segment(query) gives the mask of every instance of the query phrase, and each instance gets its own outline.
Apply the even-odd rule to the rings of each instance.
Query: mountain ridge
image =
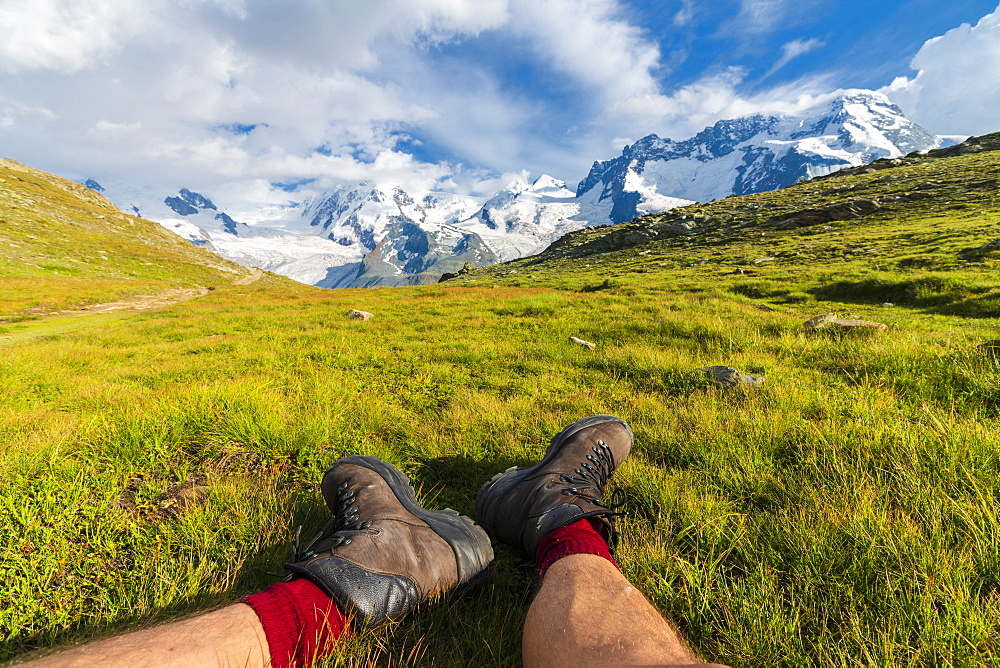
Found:
[[[239,262],[284,274],[300,281],[326,287],[374,287],[433,282],[435,274],[452,273],[469,261],[474,267],[538,253],[565,234],[588,226],[624,223],[643,215],[666,211],[690,204],[785,187],[801,180],[883,158],[892,158],[937,147],[942,140],[908,119],[881,92],[850,90],[798,114],[755,115],[720,121],[688,139],[676,141],[651,134],[624,148],[620,157],[596,161],[574,192],[564,182],[545,173],[529,183],[523,174],[492,195],[478,198],[437,191],[407,192],[399,183],[366,181],[334,188],[297,205],[269,225],[245,225],[217,207],[209,198],[184,188],[163,200],[171,212],[154,218],[191,241]],[[471,256],[462,250],[446,253],[451,233],[448,226],[462,228],[465,242],[451,248],[478,248]],[[415,262],[410,248],[436,248],[424,262]],[[380,253],[367,264],[364,259],[378,248]]]
[[[720,121],[686,140],[677,142],[652,134],[624,148],[621,157],[595,163],[576,191],[579,198],[601,186],[600,198],[614,201],[611,223],[622,223],[648,212],[641,209],[650,190],[700,202],[780,188],[798,181],[884,157],[892,158],[938,147],[941,140],[910,120],[883,95],[872,91],[853,90],[799,114],[756,115]]]

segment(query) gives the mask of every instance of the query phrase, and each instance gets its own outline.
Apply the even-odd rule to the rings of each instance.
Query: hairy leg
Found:
[[[555,561],[545,573],[540,590],[529,609],[523,634],[523,664],[528,668],[539,666],[554,668],[565,666],[704,666],[676,631],[638,590],[633,587],[611,562],[602,557],[589,554],[573,554]]]
[[[270,664],[268,645],[263,629],[256,613],[247,605],[240,603],[195,617],[99,641],[45,657],[26,665],[38,668],[53,666],[65,667],[122,666],[129,668],[154,667],[162,668],[200,666],[263,667]]]

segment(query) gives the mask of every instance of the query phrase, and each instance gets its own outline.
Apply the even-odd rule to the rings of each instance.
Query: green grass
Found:
[[[234,285],[198,300],[85,330],[9,346],[0,351],[0,433],[6,445],[0,473],[9,482],[0,516],[11,531],[0,559],[11,593],[0,605],[4,656],[221,604],[270,583],[267,573],[288,556],[290,531],[322,521],[317,481],[331,460],[354,453],[382,456],[409,473],[430,505],[471,513],[475,492],[495,471],[534,460],[555,430],[582,415],[609,411],[628,420],[637,433],[636,451],[615,478],[630,498],[620,557],[627,573],[709,658],[741,665],[859,663],[990,663],[997,643],[996,438],[1000,400],[997,363],[974,348],[992,333],[992,323],[894,309],[893,331],[864,339],[806,334],[799,325],[812,311],[764,313],[721,291],[625,294],[496,288],[443,288],[288,293],[284,288]],[[343,661],[363,663],[377,655],[441,664],[517,665],[521,622],[533,588],[530,564],[501,547],[496,582],[481,598],[430,608],[427,616],[366,635],[345,647]],[[175,518],[143,514],[166,488],[197,473],[208,477],[209,502]],[[707,387],[690,372],[707,364],[728,364],[769,377],[760,391],[729,393]],[[360,324],[342,315],[355,306],[374,312],[375,320]],[[565,341],[571,334],[599,343],[593,353]],[[132,479],[138,508],[120,507]]]
[[[995,175],[998,161],[984,153],[892,170],[802,184],[794,189],[696,206],[707,218],[736,210],[740,226],[585,255],[573,249],[632,228],[584,230],[550,253],[472,273],[444,284],[417,288],[326,291],[269,280],[239,287],[223,281],[205,297],[157,310],[108,318],[78,316],[71,328],[52,318],[8,319],[0,352],[0,524],[0,662],[28,652],[116,633],[224,604],[270,584],[297,526],[318,527],[325,519],[317,483],[331,460],[351,454],[379,455],[408,473],[427,505],[472,513],[476,491],[493,473],[537,460],[552,434],[581,415],[618,414],[635,429],[636,447],[613,480],[628,495],[619,558],[625,573],[679,628],[705,658],[738,666],[867,665],[996,665],[1000,659],[1000,459],[1000,362],[977,346],[998,336],[996,260],[966,251],[992,240],[1000,207],[994,189],[969,185]],[[334,662],[352,665],[519,665],[521,626],[535,586],[532,564],[500,544],[496,578],[478,598],[430,605],[417,616],[346,641]],[[777,212],[829,202],[838,187],[913,188],[905,179],[949,181],[956,190],[819,230],[765,231],[757,223]],[[802,321],[827,311],[885,322],[889,330],[866,337],[804,331]],[[709,386],[694,370],[718,363],[768,378],[763,388],[729,392]],[[170,487],[193,479],[207,484],[207,501],[178,514],[164,510]],[[351,307],[374,313],[369,323],[345,318]],[[597,343],[594,352],[568,342],[569,335]]]

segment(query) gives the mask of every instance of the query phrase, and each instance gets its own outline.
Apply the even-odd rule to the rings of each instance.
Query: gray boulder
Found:
[[[837,319],[836,313],[830,313],[820,314],[804,322],[803,327],[808,330],[820,329],[832,325]]]
[[[856,319],[854,320],[838,320],[831,324],[843,332],[854,331],[886,331],[889,327],[883,323]]]
[[[719,387],[727,388],[744,387],[754,387],[763,385],[765,381],[765,376],[755,376],[744,374],[734,368],[726,366],[710,366],[701,368],[698,370],[703,373],[710,383]]]

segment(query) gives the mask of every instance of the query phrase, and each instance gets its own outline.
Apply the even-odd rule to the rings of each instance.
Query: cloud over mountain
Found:
[[[1000,6],[994,12],[982,18],[975,26],[964,24],[926,42],[911,62],[911,67],[918,72],[914,77],[899,77],[883,90],[916,121],[943,134],[983,134],[996,131],[1000,126],[997,110],[1000,104]]]
[[[688,137],[724,118],[803,110],[853,86],[839,73],[815,67],[803,73],[804,63],[835,48],[824,34],[805,29],[817,0],[686,0],[666,8],[651,0],[373,0],[365,3],[255,0],[5,0],[0,6],[0,143],[8,157],[77,179],[129,180],[167,192],[187,185],[210,192],[240,219],[268,218],[284,206],[340,184],[362,180],[391,181],[413,191],[438,189],[478,196],[493,192],[523,170],[571,179],[583,177],[592,159],[653,132],[663,137]],[[962,28],[926,45],[913,63],[921,71],[914,79],[897,81],[890,93],[933,131],[962,132],[976,105],[962,104],[954,70],[964,61],[991,53],[989,16],[975,28]],[[985,124],[993,96],[984,67],[968,76],[983,103],[979,119]]]

